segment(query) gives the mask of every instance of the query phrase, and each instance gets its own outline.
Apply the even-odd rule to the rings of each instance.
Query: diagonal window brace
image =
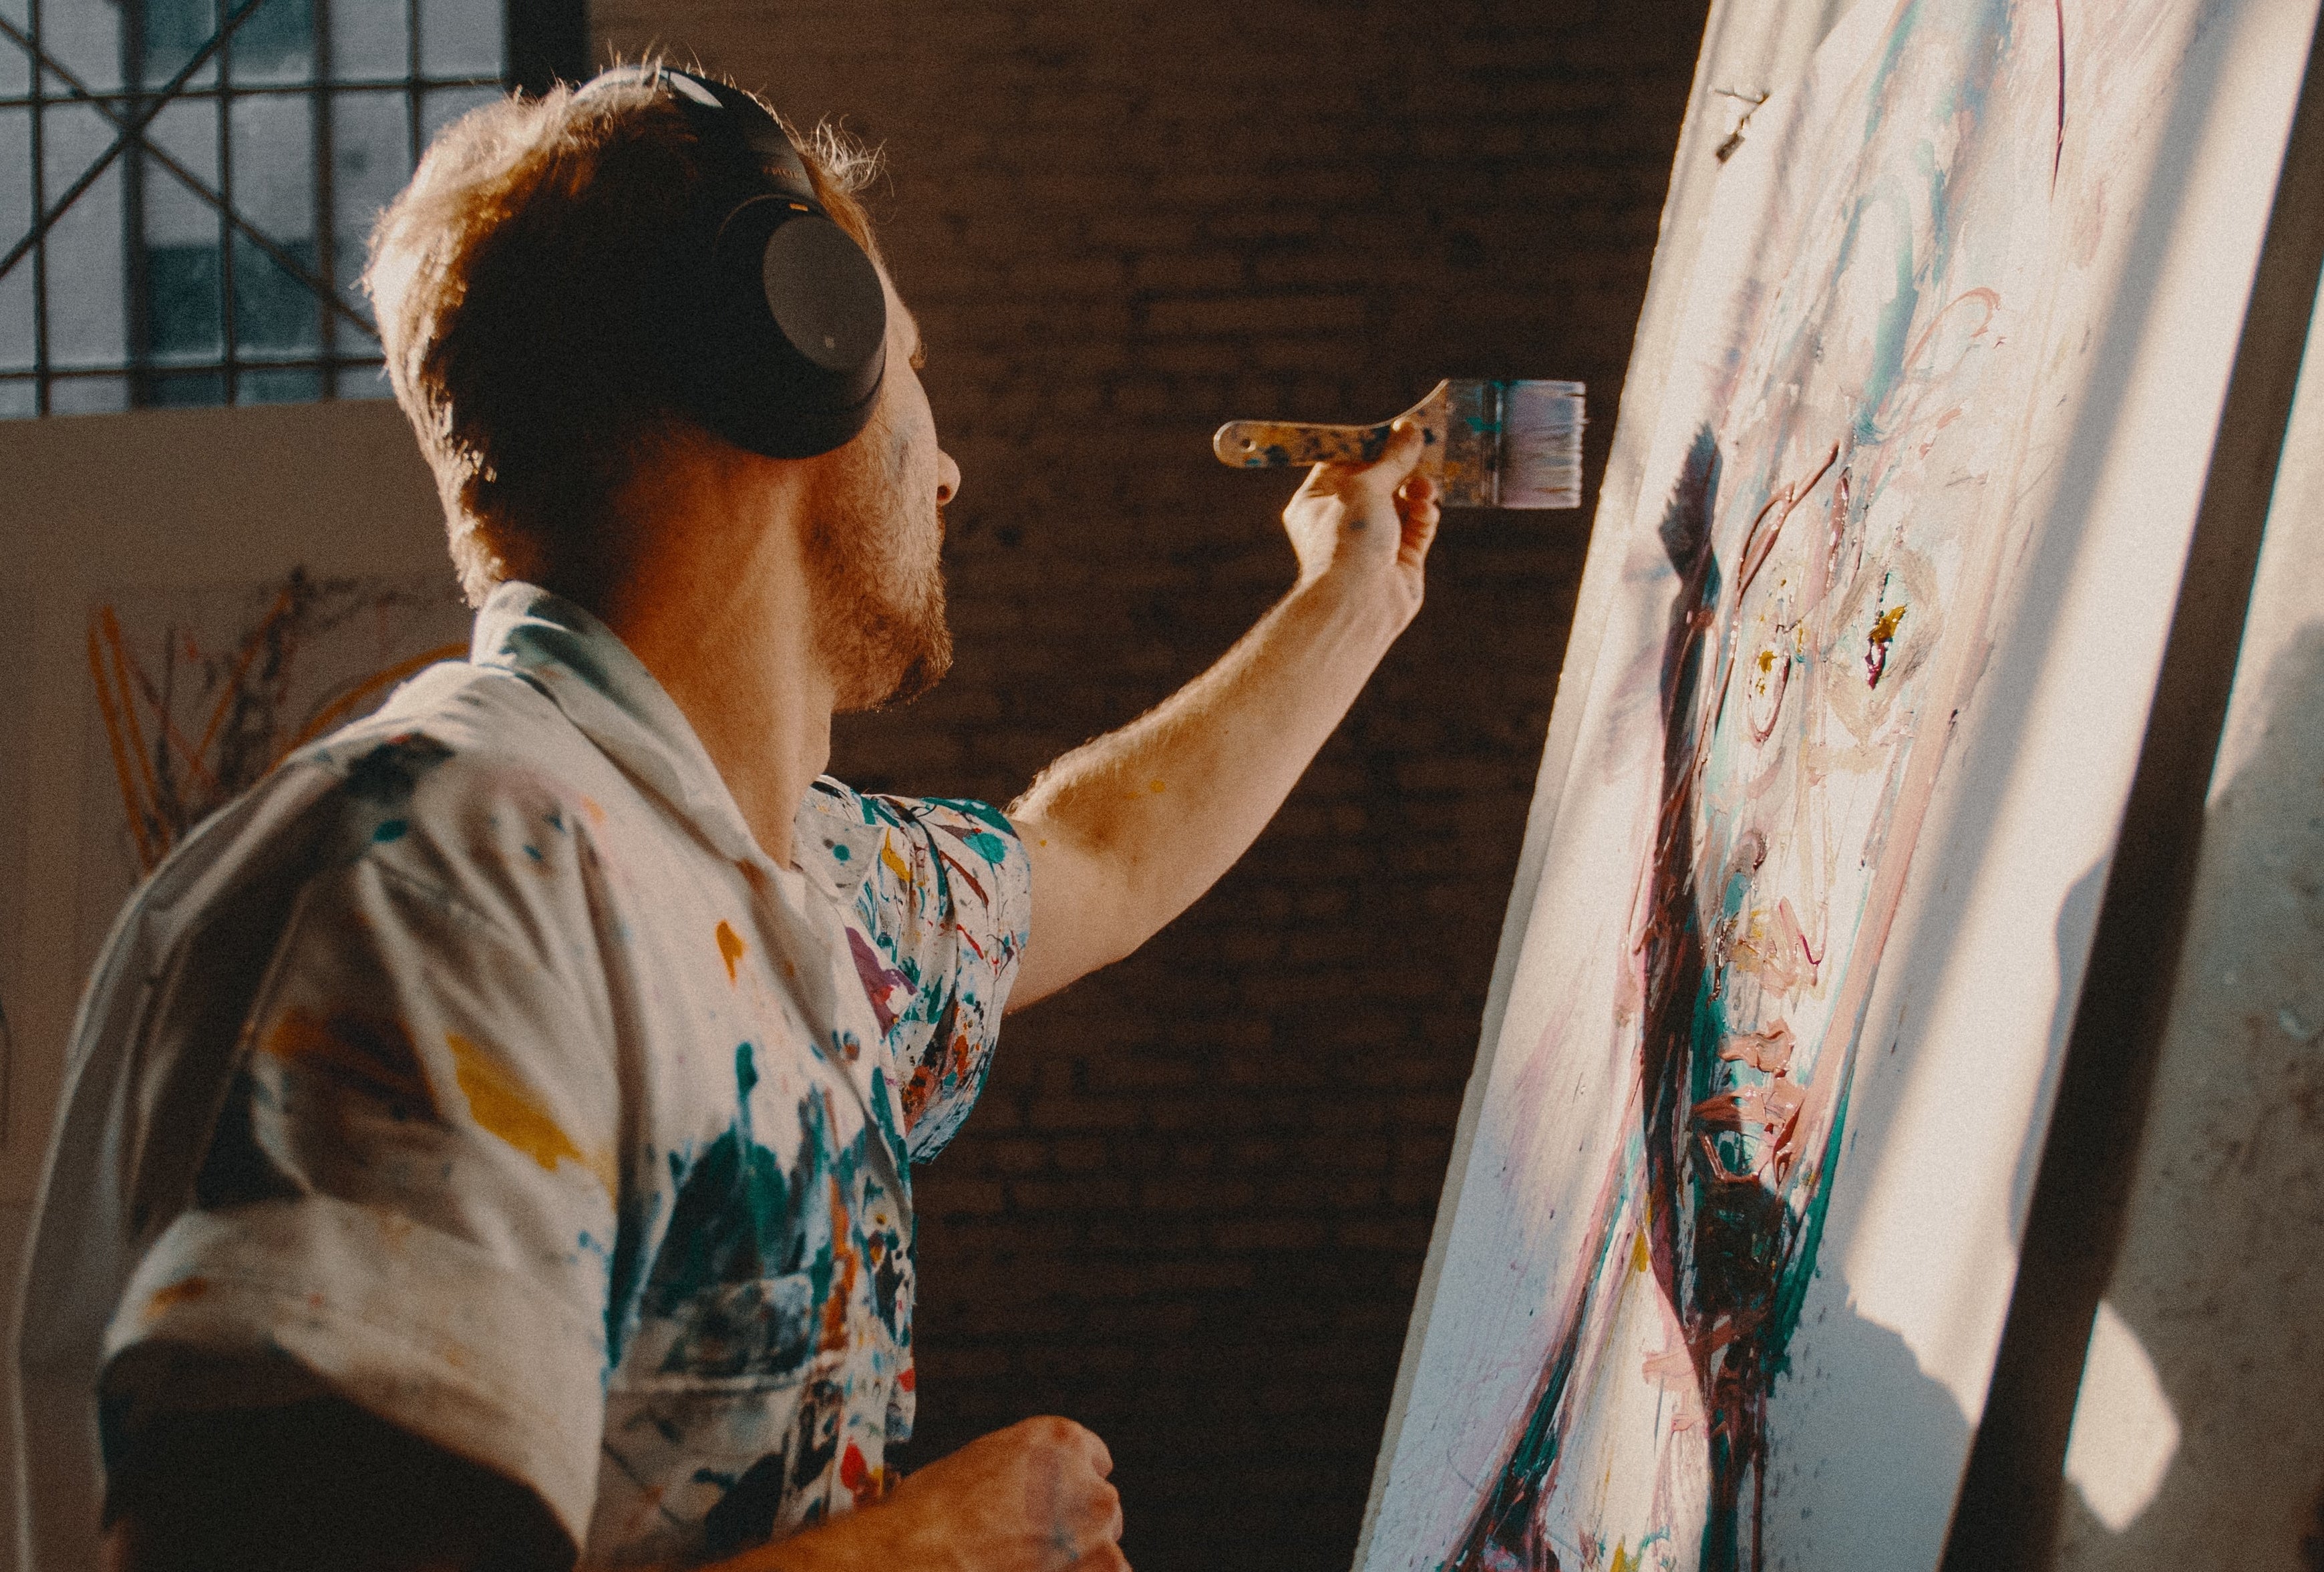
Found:
[[[355,310],[295,263],[281,246],[244,220],[179,162],[152,144],[144,135],[153,120],[229,40],[234,32],[266,0],[240,0],[214,33],[155,94],[152,102],[125,121],[32,43],[31,38],[5,18],[0,18],[0,30],[43,68],[54,73],[69,88],[76,100],[90,103],[119,133],[111,144],[0,260],[0,278],[5,278],[39,243],[76,200],[133,144],[142,145],[163,167],[224,215],[226,220],[337,312],[374,337],[377,335]]]
[[[153,115],[140,116],[133,125],[67,69],[38,48],[28,36],[5,16],[0,16],[0,34],[14,42],[42,68],[59,79],[70,93],[72,100],[88,104],[122,134],[109,153],[43,219],[38,229],[24,237],[0,267],[0,277],[71,204],[109,162],[134,142],[152,160],[221,215],[289,275],[307,288],[342,318],[375,340],[379,335],[359,310],[300,265],[286,248],[233,210],[221,195],[143,134]],[[173,96],[165,88],[156,112]]]

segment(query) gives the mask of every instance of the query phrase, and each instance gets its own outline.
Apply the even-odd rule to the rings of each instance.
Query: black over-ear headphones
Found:
[[[669,346],[689,413],[719,436],[750,451],[778,458],[808,458],[832,450],[855,436],[871,419],[886,371],[886,308],[881,278],[865,252],[818,203],[804,160],[779,122],[750,95],[688,71],[651,66],[615,68],[590,81],[580,93],[622,84],[669,88],[696,134],[704,162],[701,194],[672,248],[676,267],[666,312],[675,341]]]

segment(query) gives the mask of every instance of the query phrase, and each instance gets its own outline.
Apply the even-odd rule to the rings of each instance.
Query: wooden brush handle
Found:
[[[1214,455],[1229,467],[1259,468],[1309,465],[1325,462],[1369,463],[1378,459],[1390,439],[1394,420],[1375,424],[1346,425],[1263,421],[1234,421],[1219,427],[1213,439]],[[1441,451],[1448,383],[1442,383],[1404,415],[1420,421],[1433,448]],[[1436,457],[1434,453],[1423,461],[1425,468]]]
[[[1391,423],[1360,426],[1240,420],[1221,426],[1212,440],[1216,458],[1228,466],[1258,468],[1310,465],[1325,462],[1370,463],[1380,457],[1391,435]]]

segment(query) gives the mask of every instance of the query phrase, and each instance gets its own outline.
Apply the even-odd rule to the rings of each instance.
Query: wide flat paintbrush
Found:
[[[1444,505],[1542,509],[1575,509],[1581,503],[1581,436],[1584,422],[1584,384],[1564,381],[1452,379],[1443,381],[1406,414],[1421,423],[1428,445],[1418,467],[1438,479]],[[1230,467],[1260,468],[1328,462],[1370,462],[1386,448],[1394,421],[1359,426],[1238,420],[1221,426],[1212,440],[1215,456]]]

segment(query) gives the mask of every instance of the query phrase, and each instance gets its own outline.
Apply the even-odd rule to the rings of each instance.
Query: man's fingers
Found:
[[[1089,1455],[1091,1466],[1101,1478],[1109,1477],[1113,1468],[1113,1460],[1106,1445],[1095,1433],[1084,1428],[1077,1427],[1083,1443]]]
[[[1400,417],[1391,427],[1388,439],[1378,457],[1368,464],[1352,461],[1328,461],[1314,466],[1301,491],[1314,494],[1335,489],[1334,481],[1348,481],[1400,495],[1402,486],[1413,479],[1416,467],[1426,449],[1425,431],[1419,422]]]
[[[1399,487],[1409,480],[1427,446],[1424,429],[1418,421],[1400,416],[1392,425],[1389,443],[1370,469],[1371,474],[1388,483],[1392,489]]]

